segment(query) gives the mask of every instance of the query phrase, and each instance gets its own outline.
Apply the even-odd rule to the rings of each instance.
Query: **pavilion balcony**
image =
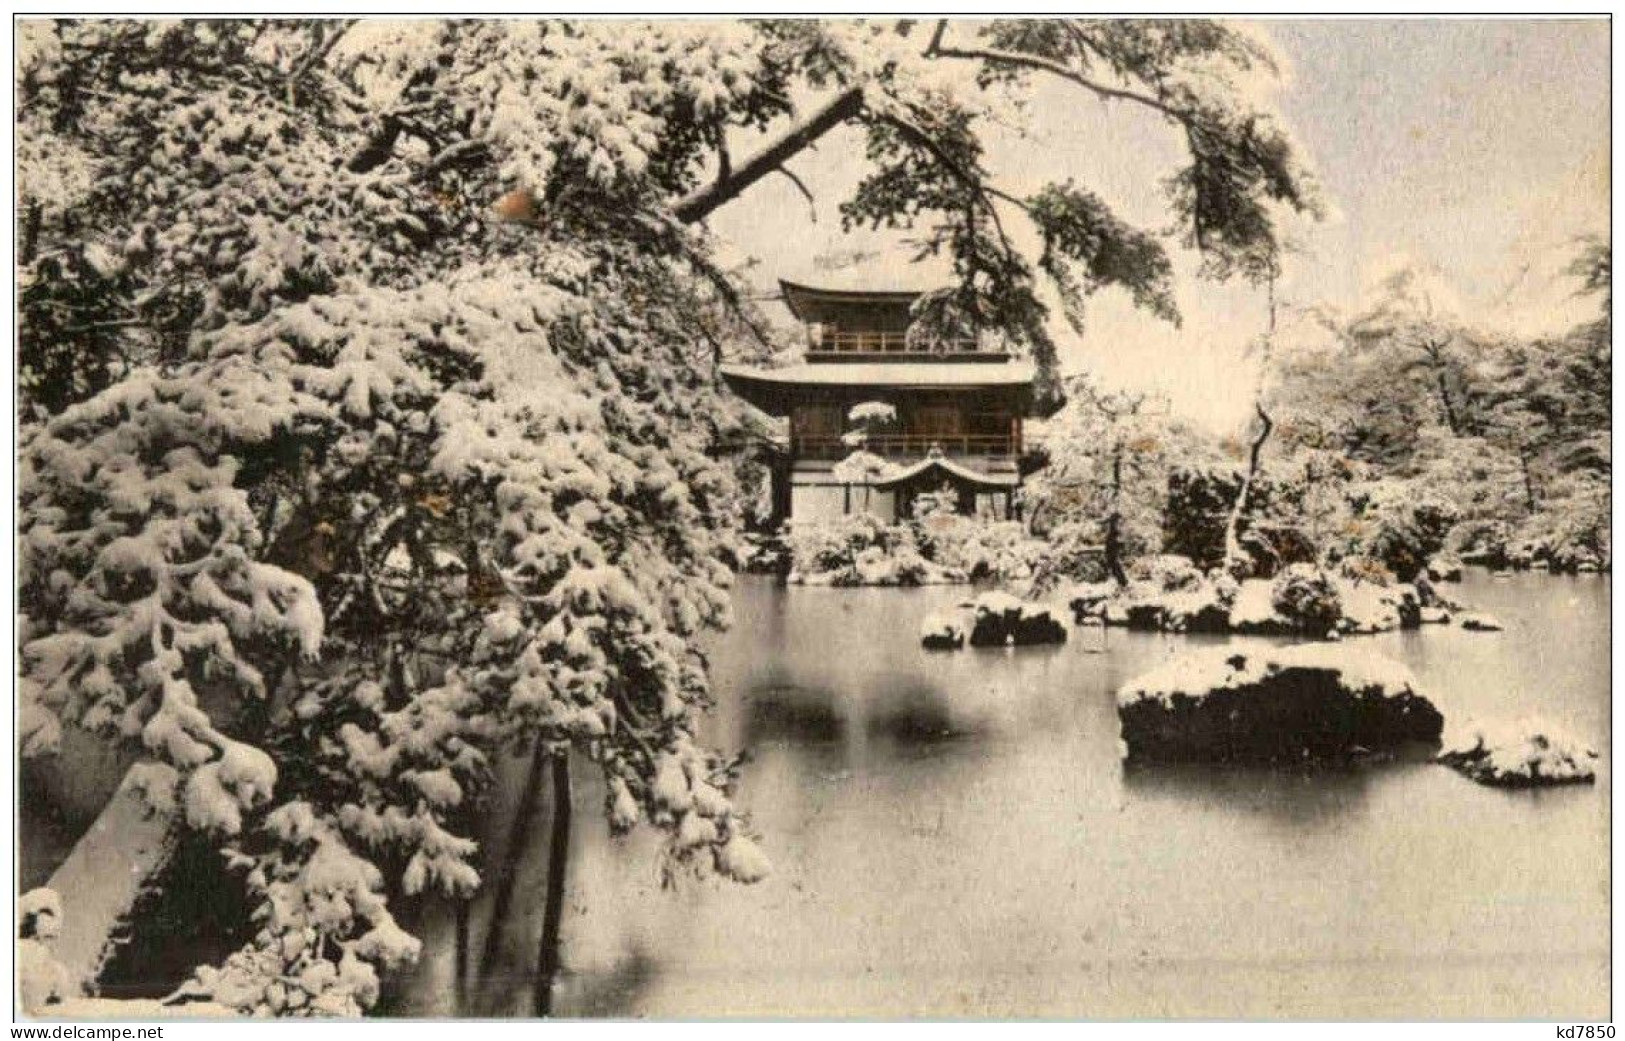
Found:
[[[919,434],[898,433],[870,435],[861,446],[850,444],[841,436],[801,436],[791,438],[791,456],[798,459],[843,459],[860,448],[889,459],[909,460],[924,459],[935,449],[948,457],[984,456],[989,457],[1008,457],[1022,454],[1022,441],[1008,434]]]
[[[920,360],[934,358],[962,360],[1004,360],[1009,356],[1004,352],[983,350],[977,339],[968,337],[934,341],[922,344],[910,344],[905,332],[869,330],[846,331],[826,329],[809,345],[806,355],[808,361],[879,361]]]

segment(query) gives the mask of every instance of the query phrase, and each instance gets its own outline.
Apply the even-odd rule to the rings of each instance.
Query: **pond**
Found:
[[[1363,638],[1411,667],[1442,712],[1514,717],[1533,712],[1599,742],[1599,784],[1541,791],[1494,791],[1429,763],[1372,763],[1332,770],[1122,767],[1113,692],[1126,679],[1197,642],[1195,637],[1075,630],[1065,647],[925,652],[916,645],[920,618],[964,596],[964,589],[877,590],[786,589],[767,579],[743,579],[736,592],[736,626],[712,650],[718,705],[708,725],[716,748],[751,750],[740,796],[775,863],[775,874],[754,888],[707,880],[661,890],[654,838],[609,839],[592,782],[579,783],[558,1010],[563,1015],[674,1018],[716,1017],[1455,1018],[1602,1019],[1609,1013],[1609,580],[1529,574],[1499,581],[1477,571],[1447,591],[1507,623],[1501,634],[1441,628]],[[420,1014],[457,1011],[449,988],[430,984],[449,944],[434,940],[420,981],[398,1010]],[[490,1011],[528,1012],[529,987],[516,972],[509,1007]]]

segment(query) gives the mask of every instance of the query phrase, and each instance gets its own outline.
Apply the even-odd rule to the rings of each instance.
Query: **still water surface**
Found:
[[[559,1013],[674,1018],[745,1016],[1476,1018],[1599,1019],[1609,1015],[1608,579],[1527,575],[1499,581],[1475,572],[1452,593],[1506,622],[1502,634],[1440,628],[1363,638],[1411,667],[1444,714],[1541,715],[1599,742],[1598,785],[1519,793],[1486,789],[1433,764],[1371,764],[1331,771],[1122,767],[1113,692],[1126,679],[1197,642],[1193,637],[1075,631],[1065,647],[930,653],[917,648],[918,620],[965,591],[785,589],[768,580],[743,579],[736,592],[736,627],[715,643],[712,672],[719,702],[707,735],[717,748],[752,750],[740,794],[775,863],[775,874],[754,888],[709,881],[661,891],[653,839],[610,840],[591,781],[579,785]],[[406,1003],[418,1014],[457,1011],[438,987]],[[531,995],[516,979],[509,1012],[527,1014]]]

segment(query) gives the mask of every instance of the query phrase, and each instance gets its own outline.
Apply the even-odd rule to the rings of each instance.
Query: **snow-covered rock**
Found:
[[[1540,720],[1527,719],[1510,723],[1484,723],[1473,721],[1451,726],[1446,733],[1438,760],[1480,783],[1495,786],[1518,787],[1594,782],[1595,776],[1594,763],[1599,754],[1586,744]]]
[[[1233,632],[1251,634],[1282,634],[1290,632],[1290,624],[1277,612],[1273,598],[1273,582],[1263,579],[1249,579],[1240,583],[1228,616],[1229,627]]]
[[[972,624],[970,611],[963,608],[957,610],[930,614],[922,620],[920,634],[922,646],[927,649],[959,649],[965,645]]]
[[[1443,726],[1442,716],[1418,690],[1413,675],[1401,665],[1379,655],[1345,645],[1311,644],[1272,648],[1207,648],[1182,655],[1126,684],[1118,693],[1118,712],[1129,759],[1223,761],[1295,761],[1345,756],[1437,741]]]
[[[1074,615],[1074,621],[1081,624],[1086,618],[1099,618],[1103,617],[1110,602],[1120,591],[1116,583],[1108,581],[1075,584],[1067,593],[1066,599]]]
[[[1464,630],[1492,632],[1502,631],[1504,627],[1502,623],[1491,615],[1477,612],[1465,614],[1459,617],[1459,623]]]
[[[1462,577],[1464,564],[1459,560],[1453,557],[1438,557],[1429,563],[1424,572],[1428,579],[1435,582],[1459,582]]]
[[[1337,584],[1342,613],[1338,626],[1344,633],[1367,634],[1417,627],[1422,621],[1422,607],[1415,587],[1408,584],[1387,585],[1341,578]]]
[[[1065,643],[1067,630],[1057,609],[1049,605],[1029,603],[1004,593],[994,592],[980,595],[972,604],[973,619],[968,641],[973,647]]]
[[[1209,583],[1203,583],[1191,588],[1170,594],[1163,598],[1161,627],[1168,632],[1217,633],[1228,631],[1229,623],[1229,606],[1223,602],[1220,589]]]

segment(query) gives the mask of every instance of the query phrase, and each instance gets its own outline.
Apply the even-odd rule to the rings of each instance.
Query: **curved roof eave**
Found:
[[[834,290],[805,285],[780,278],[779,283],[786,305],[797,318],[803,321],[814,321],[805,312],[805,305],[819,302],[838,303],[877,303],[910,304],[922,294],[919,290]]]
[[[940,470],[944,475],[955,478],[977,487],[1001,489],[1013,488],[1020,484],[1019,476],[1013,474],[1008,476],[983,473],[949,459],[940,457],[926,459],[873,482],[872,486],[877,489],[896,487],[933,470]]]

